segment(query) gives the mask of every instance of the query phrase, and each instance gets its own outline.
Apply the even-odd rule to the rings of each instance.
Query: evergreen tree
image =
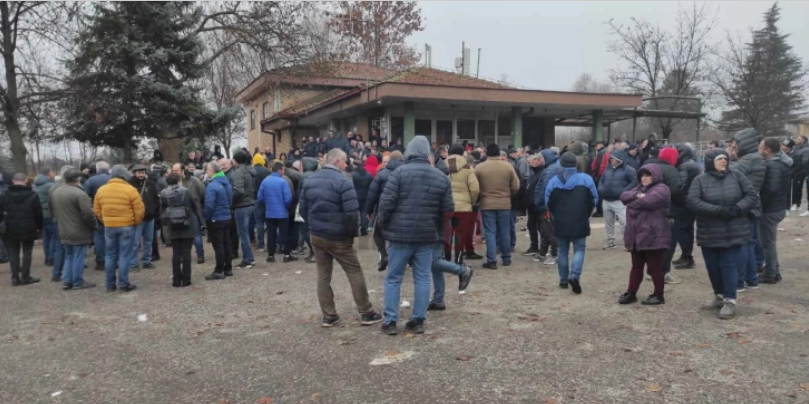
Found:
[[[138,140],[147,137],[161,139],[185,137],[199,135],[206,130],[206,112],[198,96],[199,89],[192,84],[204,74],[205,66],[201,59],[203,47],[196,35],[189,35],[199,24],[203,16],[201,8],[187,2],[110,2],[95,4],[86,29],[77,38],[77,57],[69,63],[70,72],[69,87],[71,94],[65,102],[71,116],[68,134],[75,139],[93,144],[123,148],[125,159],[130,161]]]

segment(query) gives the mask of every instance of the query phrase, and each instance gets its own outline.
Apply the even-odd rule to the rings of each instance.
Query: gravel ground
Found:
[[[383,336],[378,326],[360,327],[347,282],[338,269],[333,284],[343,323],[332,329],[320,328],[314,264],[260,264],[223,282],[204,282],[211,265],[194,265],[193,287],[178,290],[170,287],[170,251],[164,248],[156,268],[131,275],[139,290],[131,293],[104,294],[103,273],[88,269],[86,278],[103,286],[88,290],[64,292],[49,280],[39,245],[36,249],[34,275],[44,279],[39,285],[10,288],[8,264],[0,267],[0,403],[345,403],[485,402],[520,403],[809,403],[809,275],[806,250],[809,239],[809,220],[792,215],[782,225],[779,244],[784,282],[740,295],[737,319],[718,321],[714,312],[700,308],[712,298],[707,275],[697,249],[698,268],[674,271],[679,284],[667,285],[665,306],[618,306],[617,298],[628,282],[629,254],[621,250],[603,251],[603,223],[594,218],[582,281],[583,295],[559,289],[556,267],[539,266],[527,257],[515,256],[513,266],[493,271],[478,269],[466,296],[453,293],[457,280],[448,280],[447,312],[430,313],[424,336]],[[384,275],[375,270],[376,254],[369,236],[357,242],[375,309],[381,310]],[[412,282],[407,278],[401,298],[412,302]],[[527,249],[528,238],[519,233],[518,252]],[[651,293],[651,281],[642,285],[641,294]],[[213,261],[212,249],[206,245],[209,262]]]

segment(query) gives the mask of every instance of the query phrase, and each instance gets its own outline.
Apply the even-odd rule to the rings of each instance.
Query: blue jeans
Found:
[[[78,286],[84,283],[83,275],[88,247],[88,245],[64,245],[65,259],[64,271],[62,281],[64,285]]]
[[[61,244],[59,236],[58,227],[57,225],[56,231],[56,235],[54,243],[53,252],[53,261],[52,278],[61,278],[63,274],[63,269],[65,261],[65,247]]]
[[[431,270],[432,274],[434,292],[433,301],[437,303],[443,303],[445,292],[445,282],[444,273],[459,275],[463,274],[465,270],[463,266],[443,259],[444,257],[443,242],[433,245]]]
[[[203,223],[199,223],[199,231],[198,235],[194,237],[194,244],[197,256],[200,257],[204,257],[204,246],[202,238],[202,227]]]
[[[96,263],[104,262],[106,255],[105,230],[105,226],[99,221],[97,221],[97,228],[95,232],[94,239],[94,250],[96,255],[95,259]]]
[[[714,294],[719,294],[729,299],[736,299],[736,294],[738,279],[738,271],[739,257],[744,246],[740,245],[726,248],[716,248],[702,247],[702,253]]]
[[[134,243],[135,229],[134,225],[124,227],[113,227],[105,229],[106,254],[105,259],[106,286],[108,289],[116,286],[116,268],[118,272],[118,285],[124,287],[129,285],[129,281],[128,277],[132,260],[131,251]]]
[[[257,244],[257,249],[265,249],[265,220],[264,216],[265,212],[264,209],[256,205],[253,213],[255,225],[255,229]]]
[[[43,227],[42,231],[43,241],[43,249],[46,261],[52,260],[55,248],[55,242],[58,241],[58,229],[57,225],[52,218],[43,218]]]
[[[744,288],[746,280],[748,285],[753,286],[758,285],[758,279],[757,270],[758,266],[757,251],[757,244],[760,245],[758,234],[758,220],[752,219],[750,223],[753,240],[749,243],[742,246],[740,256],[739,254],[738,278],[738,288]]]
[[[582,272],[585,256],[586,242],[586,238],[574,239],[569,239],[557,238],[558,248],[558,269],[561,283],[567,283],[569,279],[580,279]],[[571,242],[573,245],[573,255],[572,264],[569,261],[569,252]],[[572,265],[572,271],[568,269]]]
[[[253,206],[246,207],[238,208],[234,210],[234,216],[236,220],[237,232],[240,240],[242,252],[242,262],[247,263],[254,263],[254,258],[252,248],[251,249],[249,234],[250,220],[253,215]]]
[[[510,214],[510,247],[514,248],[516,245],[516,228],[517,214],[517,210],[515,209],[511,209]]]
[[[404,274],[408,263],[412,265],[412,269],[414,281],[414,297],[413,308],[410,320],[417,321],[426,319],[426,313],[430,295],[430,273],[433,251],[433,245],[429,243],[403,243],[391,242],[388,249],[389,265],[385,281],[384,298],[384,323],[398,322],[401,287]]]
[[[487,263],[496,262],[497,258],[496,253],[497,247],[499,246],[502,259],[504,263],[511,261],[511,250],[510,231],[511,209],[506,209],[502,210],[482,210],[484,233],[486,241],[486,253]]]
[[[154,220],[150,220],[146,221],[143,221],[139,226],[135,227],[134,240],[132,244],[132,257],[130,267],[133,268],[138,266],[138,251],[142,242],[143,248],[143,255],[142,262],[144,266],[151,263],[151,252],[154,235]]]

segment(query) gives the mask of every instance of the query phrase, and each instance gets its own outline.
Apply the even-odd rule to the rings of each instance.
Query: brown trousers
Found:
[[[367,289],[363,272],[357,257],[357,253],[353,247],[353,239],[339,240],[328,240],[311,234],[311,241],[318,271],[318,297],[323,315],[332,317],[337,315],[331,283],[333,268],[333,261],[336,259],[345,272],[352,290],[354,300],[360,313],[367,313],[372,311],[372,305],[369,300]]]

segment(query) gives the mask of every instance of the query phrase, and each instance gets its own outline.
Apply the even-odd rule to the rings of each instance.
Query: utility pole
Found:
[[[465,42],[462,41],[462,47],[461,66],[461,74],[463,75],[464,70],[466,65],[465,54],[464,52],[465,48]]]
[[[478,48],[477,69],[476,67],[476,78],[479,78],[480,57],[481,53],[481,48]]]

